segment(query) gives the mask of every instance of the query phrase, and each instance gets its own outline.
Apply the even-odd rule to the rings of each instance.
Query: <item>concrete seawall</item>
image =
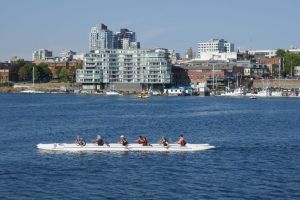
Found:
[[[254,88],[263,88],[267,87],[282,88],[290,89],[295,88],[300,88],[300,80],[286,79],[283,79],[279,80],[254,80],[253,85]]]

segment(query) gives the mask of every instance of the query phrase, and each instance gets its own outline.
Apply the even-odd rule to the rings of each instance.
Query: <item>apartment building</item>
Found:
[[[107,86],[112,84],[117,85],[127,84],[130,88],[134,88],[133,86],[141,85],[141,84],[149,86],[153,84],[159,85],[168,84],[171,82],[171,67],[168,50],[166,49],[103,49],[88,53],[84,56],[83,69],[78,69],[76,73],[76,82],[81,83],[84,89],[104,89],[100,87],[104,85]]]

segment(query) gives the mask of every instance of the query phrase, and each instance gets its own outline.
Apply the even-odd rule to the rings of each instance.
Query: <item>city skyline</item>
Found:
[[[250,5],[245,1],[234,0],[225,2],[216,0],[210,1],[198,1],[194,0],[186,1],[141,1],[133,0],[129,2],[111,2],[90,0],[83,2],[74,2],[70,0],[39,1],[35,0],[22,1],[14,0],[0,2],[3,10],[0,14],[0,24],[1,28],[0,41],[0,61],[5,61],[16,55],[30,61],[33,50],[46,49],[53,51],[56,56],[61,50],[68,49],[83,53],[89,51],[89,31],[94,24],[105,23],[114,33],[124,27],[135,31],[137,35],[137,40],[141,42],[141,48],[152,48],[161,47],[175,50],[183,56],[183,52],[191,46],[196,52],[198,42],[204,42],[212,38],[223,38],[235,44],[235,49],[266,49],[287,48],[291,45],[300,46],[300,29],[297,25],[297,9],[300,5],[300,2],[291,0],[287,1],[276,0],[272,1],[263,1],[253,0]]]

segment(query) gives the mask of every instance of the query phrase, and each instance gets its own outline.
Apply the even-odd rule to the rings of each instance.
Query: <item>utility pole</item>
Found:
[[[213,91],[214,89],[214,63],[213,64]],[[212,61],[214,62],[214,60]]]
[[[291,61],[291,79],[292,77],[293,73],[292,75],[293,67],[293,58]]]
[[[34,83],[35,85],[35,83],[34,70],[35,69],[33,65],[33,90],[35,86]]]

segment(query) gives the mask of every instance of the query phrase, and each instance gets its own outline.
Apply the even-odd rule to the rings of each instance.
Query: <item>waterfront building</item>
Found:
[[[103,49],[85,54],[83,64],[83,69],[78,69],[76,73],[76,82],[81,83],[84,90],[85,89],[105,89],[101,86],[107,87],[113,87],[118,90],[131,91],[141,89],[141,87],[150,87],[154,85],[158,86],[162,86],[165,84],[170,84],[171,80],[171,67],[168,50],[166,49]]]
[[[198,43],[198,52],[197,59],[202,60],[232,60],[237,59],[237,54],[238,53],[234,52],[234,44],[232,43],[230,43],[223,39],[211,39],[207,42]]]
[[[66,75],[67,75],[69,80],[75,80],[76,76],[76,67],[82,63],[82,60],[74,60],[70,61],[48,62],[47,61],[48,67],[50,70],[52,75],[52,79],[59,79],[59,74],[62,69],[63,69],[66,71]]]
[[[106,25],[102,24],[98,25],[95,25],[97,26],[91,28],[90,35],[90,39],[89,37],[90,43],[90,50],[93,51],[101,49],[105,49],[107,48],[111,49],[114,47],[113,42],[113,32],[108,29]]]
[[[173,66],[172,70],[173,78],[173,85],[177,87],[182,86],[187,86],[191,85],[193,88],[197,88],[200,85],[204,85],[212,89],[215,89],[224,87],[224,81],[228,73],[232,72],[232,67],[228,66],[224,66],[219,63],[215,62],[213,69],[211,66],[205,65],[201,66],[191,65],[188,66],[178,65]]]
[[[271,57],[273,58],[262,58],[256,59],[256,63],[259,64],[263,64],[267,65],[269,72],[272,77],[279,77],[281,72],[282,72],[283,66],[283,62],[281,58],[275,57]]]
[[[52,51],[50,51],[46,49],[41,49],[34,51],[32,54],[32,61],[42,60],[46,60],[50,58],[52,58]]]
[[[10,81],[9,76],[9,70],[10,64],[8,63],[0,63],[0,83],[8,82]]]
[[[251,67],[251,77],[256,78],[265,78],[270,76],[270,74],[269,70],[268,65],[264,64],[253,63]]]

